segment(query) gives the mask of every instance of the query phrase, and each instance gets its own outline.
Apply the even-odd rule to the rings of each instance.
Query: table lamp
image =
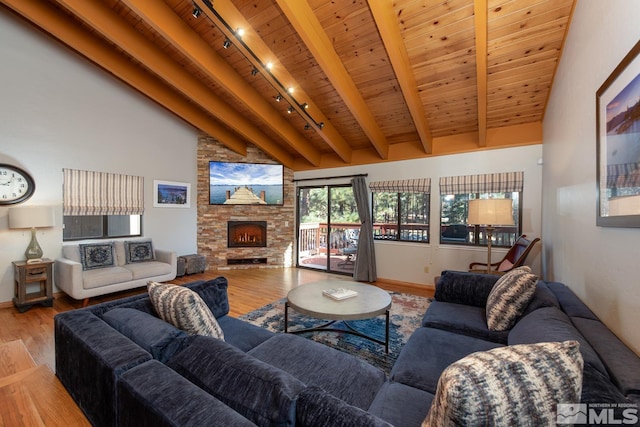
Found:
[[[25,252],[27,262],[35,262],[40,260],[43,254],[42,250],[36,239],[36,228],[54,227],[54,211],[52,206],[28,206],[24,207],[11,207],[8,212],[9,224],[9,229],[31,229],[31,241]]]
[[[488,251],[487,260],[487,273],[491,272],[491,257],[492,235],[495,225],[514,225],[511,199],[476,199],[474,200],[469,200],[468,207],[469,205],[468,218],[467,223],[473,225],[486,225]]]

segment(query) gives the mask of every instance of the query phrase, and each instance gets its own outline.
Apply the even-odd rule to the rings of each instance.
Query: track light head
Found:
[[[252,77],[253,76],[256,76],[258,74],[259,70],[255,67],[254,67],[251,72]]]
[[[294,110],[293,107],[289,107],[287,111],[290,115]]]
[[[231,43],[231,41],[227,38],[226,38],[223,44],[223,48],[228,49],[230,47]]]
[[[305,109],[308,109],[309,107],[308,103],[305,103],[301,106]]]
[[[275,98],[276,101],[279,102],[283,99],[282,95],[278,94]]]
[[[305,130],[309,130],[311,127],[311,125],[307,123],[308,124],[305,124],[304,128]]]
[[[197,19],[201,15],[202,11],[201,10],[198,6],[194,4],[194,8],[192,14],[193,17]]]
[[[318,125],[319,130],[320,129],[323,129],[325,125],[325,123],[324,122],[320,122]]]
[[[241,37],[245,34],[245,30],[243,28],[239,27],[238,27],[235,32],[235,35],[239,38],[243,38]]]

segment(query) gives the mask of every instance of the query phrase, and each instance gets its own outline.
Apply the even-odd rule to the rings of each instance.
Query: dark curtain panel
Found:
[[[352,178],[351,182],[361,224],[359,236],[353,277],[355,281],[372,282],[377,279],[375,255],[373,237],[373,230],[369,205],[369,199],[367,185],[363,176]]]

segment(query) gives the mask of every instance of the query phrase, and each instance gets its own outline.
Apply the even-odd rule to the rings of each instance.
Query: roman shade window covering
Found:
[[[371,182],[369,185],[370,190],[374,192],[383,192],[406,193],[430,193],[431,182],[430,178],[419,178],[415,179],[403,180],[383,181]]]
[[[523,188],[524,172],[505,172],[505,173],[444,177],[440,177],[440,195],[455,194],[484,193],[521,192]]]
[[[70,169],[63,169],[63,214],[83,216],[90,215],[141,215],[144,210],[144,177]]]
[[[607,167],[607,188],[627,188],[640,187],[640,163],[627,163],[625,164],[609,164]]]

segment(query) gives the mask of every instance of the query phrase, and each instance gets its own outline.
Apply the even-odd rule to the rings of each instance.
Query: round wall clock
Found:
[[[16,204],[24,201],[33,195],[35,188],[35,183],[32,177],[25,171],[17,167],[7,164],[0,164],[0,205]]]

